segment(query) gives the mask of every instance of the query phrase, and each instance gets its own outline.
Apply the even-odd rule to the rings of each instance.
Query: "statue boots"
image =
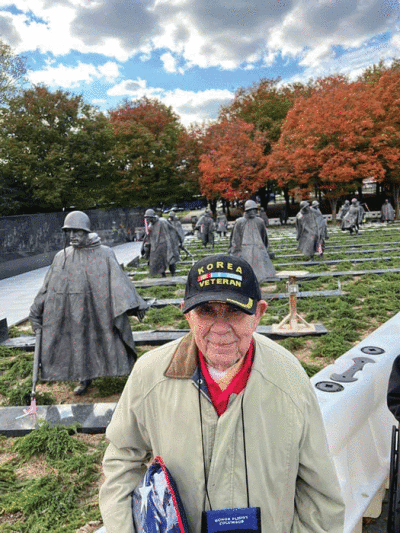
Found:
[[[81,381],[77,387],[73,391],[75,395],[80,395],[84,393],[87,389],[91,383],[91,380],[83,380],[85,381]]]

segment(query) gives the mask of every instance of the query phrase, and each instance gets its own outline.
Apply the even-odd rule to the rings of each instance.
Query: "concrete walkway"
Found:
[[[18,323],[24,320],[28,317],[30,307],[43,282],[44,278],[49,267],[45,267],[12,277],[0,281],[0,320],[6,318],[9,327]],[[135,256],[140,255],[141,242],[132,242],[113,247],[119,263],[128,264]]]

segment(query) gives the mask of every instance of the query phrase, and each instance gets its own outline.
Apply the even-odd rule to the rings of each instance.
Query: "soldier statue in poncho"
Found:
[[[342,220],[342,224],[341,227],[342,231],[348,230],[350,234],[358,234],[359,230],[360,223],[360,219],[362,219],[362,215],[359,207],[359,203],[357,199],[353,197],[350,207],[348,211],[344,216]]]
[[[204,212],[199,219],[196,224],[195,230],[199,230],[199,236],[205,248],[207,244],[211,244],[212,248],[214,248],[214,236],[215,226],[211,210],[207,208]]]
[[[81,382],[74,390],[74,394],[82,394],[88,387],[92,379],[103,376],[121,376],[129,374],[136,359],[136,352],[128,317],[128,313],[142,318],[147,305],[137,292],[134,286],[120,266],[112,249],[102,245],[99,236],[95,233],[91,233],[89,216],[80,211],[73,211],[66,216],[63,228],[66,240],[72,244],[57,253],[31,308],[29,317],[34,330],[41,329],[40,363],[41,367],[41,380],[46,381],[59,381],[68,380]]]
[[[385,199],[385,200],[381,208],[380,216],[380,220],[383,222],[390,222],[394,221],[395,216],[395,212],[391,204],[388,199]]]
[[[141,253],[148,261],[149,265],[149,273],[151,277],[161,273],[162,278],[166,276],[166,270],[169,269],[172,276],[175,274],[176,264],[180,259],[179,248],[183,243],[183,237],[166,219],[158,217],[153,209],[147,209],[145,213],[145,235],[142,246]]]
[[[324,250],[326,240],[329,239],[327,223],[320,209],[318,200],[314,200],[311,205],[311,209],[315,212],[318,229],[318,233],[322,249]]]
[[[244,216],[237,219],[233,228],[230,239],[229,254],[243,258],[251,265],[256,275],[258,281],[261,282],[268,278],[275,276],[276,272],[269,255],[268,250],[268,237],[266,227],[264,222],[261,218],[257,216],[258,210],[257,204],[252,200],[246,200],[244,208]]]
[[[337,219],[341,221],[343,221],[344,216],[346,215],[350,208],[350,201],[347,199],[346,199],[343,205],[339,208]]]
[[[308,259],[312,259],[316,251],[319,255],[323,254],[326,235],[326,228],[319,217],[323,218],[322,215],[318,215],[310,206],[309,202],[304,200],[300,202],[300,210],[296,216],[296,227],[297,233],[296,237],[298,242],[298,248]]]

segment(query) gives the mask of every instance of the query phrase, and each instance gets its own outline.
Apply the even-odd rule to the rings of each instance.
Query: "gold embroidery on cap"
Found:
[[[249,300],[247,304],[244,304],[235,300],[231,299],[227,299],[226,302],[228,303],[232,303],[239,306],[244,308],[249,309],[253,306],[253,299],[251,298],[249,298]]]

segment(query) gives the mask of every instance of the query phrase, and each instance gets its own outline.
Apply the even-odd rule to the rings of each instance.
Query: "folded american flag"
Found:
[[[175,482],[160,456],[156,456],[148,469],[141,483],[137,486],[132,495],[132,509],[135,528],[137,533],[189,533],[189,530],[185,513]]]

